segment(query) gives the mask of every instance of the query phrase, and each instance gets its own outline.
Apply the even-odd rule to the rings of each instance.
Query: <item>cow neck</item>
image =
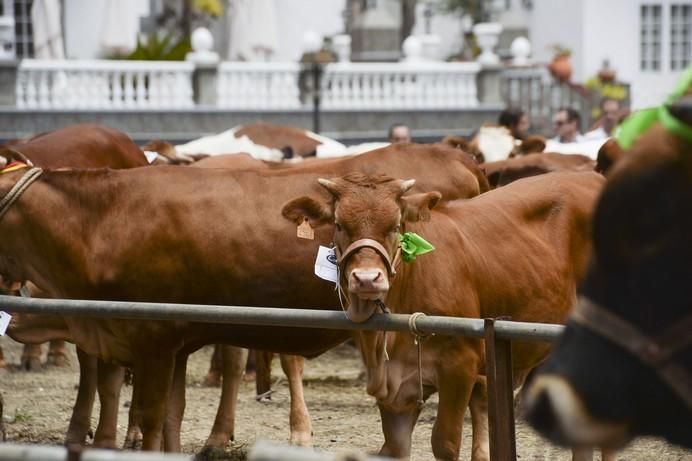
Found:
[[[35,168],[29,168],[12,187],[8,193],[0,200],[0,220],[23,193],[34,181],[36,181],[43,171],[41,168],[33,167]]]

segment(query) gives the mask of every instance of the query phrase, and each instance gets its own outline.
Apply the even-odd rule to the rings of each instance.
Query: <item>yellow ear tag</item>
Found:
[[[314,231],[309,222],[307,218],[304,218],[304,220],[297,228],[297,237],[305,239],[314,240]]]

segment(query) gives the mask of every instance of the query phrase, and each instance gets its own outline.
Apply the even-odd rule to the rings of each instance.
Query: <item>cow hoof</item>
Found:
[[[239,443],[231,442],[228,447],[225,448],[216,446],[205,446],[200,452],[195,455],[194,460],[197,461],[216,461],[239,460],[243,460],[247,459],[248,451],[245,443]]]
[[[209,371],[209,372],[204,379],[202,383],[203,387],[221,387],[221,376],[219,372],[213,371]]]
[[[58,353],[49,353],[47,357],[47,364],[54,366],[61,367],[65,366],[68,362],[66,354],[62,352]]]
[[[256,380],[256,372],[251,370],[252,371],[245,371],[245,372],[243,376],[243,380],[247,382],[251,382]]]
[[[28,358],[22,358],[21,369],[25,371],[32,372],[41,371],[42,367],[40,360],[40,358],[34,357]]]
[[[137,439],[136,438],[134,439],[126,438],[123,445],[123,449],[126,450],[140,451],[142,448],[142,440],[141,438]]]
[[[312,432],[296,432],[291,434],[290,440],[290,444],[293,445],[307,447],[312,447]]]

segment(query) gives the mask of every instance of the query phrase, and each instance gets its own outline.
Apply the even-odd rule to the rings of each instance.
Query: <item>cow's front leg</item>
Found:
[[[282,368],[288,379],[291,403],[289,420],[290,422],[290,443],[296,445],[311,446],[312,442],[312,430],[310,416],[304,398],[302,377],[303,379],[304,363],[305,359],[300,356],[281,354],[280,359]]]
[[[121,390],[124,380],[125,369],[119,365],[104,362],[100,360],[98,362],[98,390],[100,405],[99,421],[94,440],[94,447],[101,448],[116,448],[117,423],[120,395]]]
[[[162,432],[166,415],[167,405],[171,391],[175,362],[175,353],[168,352],[142,357],[146,360],[139,360],[135,363],[134,370],[136,391],[136,402],[141,412],[141,427],[143,436],[142,449],[146,451],[157,451],[161,450]]]
[[[90,429],[91,417],[97,386],[97,357],[89,355],[79,348],[76,349],[80,371],[77,397],[72,412],[65,440],[66,445],[78,444],[80,445],[84,444]]]
[[[168,402],[164,428],[164,450],[167,452],[181,452],[181,447],[180,432],[186,404],[185,388],[186,370],[188,355],[187,353],[179,353],[176,357],[173,377],[170,395]]]
[[[379,452],[380,456],[386,456],[396,458],[409,458],[411,449],[412,432],[420,413],[420,409],[414,408],[401,411],[394,411],[385,407],[382,405],[378,405],[380,409],[382,429],[385,441]]]
[[[439,379],[439,402],[437,416],[432,432],[431,440],[433,453],[437,460],[458,460],[461,443],[464,413],[471,400],[471,395],[479,376],[479,367],[482,355],[481,341],[465,338],[455,340],[453,346],[455,350],[448,351],[449,359],[444,361],[438,373]],[[482,391],[482,386],[478,391]]]
[[[247,349],[231,346],[222,346],[222,366],[223,378],[221,382],[222,388],[221,397],[213,427],[205,445],[209,449],[213,450],[218,449],[223,450],[229,440],[232,440],[234,436],[234,425],[238,394],[244,371],[248,353]]]

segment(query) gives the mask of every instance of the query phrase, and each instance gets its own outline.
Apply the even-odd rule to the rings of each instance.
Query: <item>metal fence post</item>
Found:
[[[495,319],[484,319],[486,358],[486,372],[488,388],[488,414],[490,449],[490,460],[495,461],[516,461],[516,445],[513,406],[513,390],[511,340],[497,338],[495,334]]]

